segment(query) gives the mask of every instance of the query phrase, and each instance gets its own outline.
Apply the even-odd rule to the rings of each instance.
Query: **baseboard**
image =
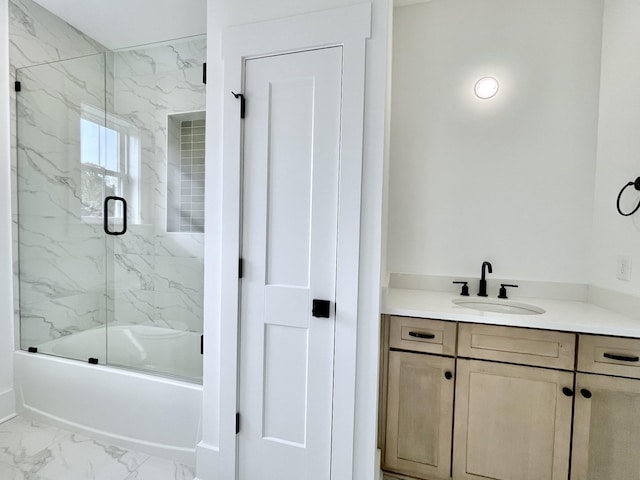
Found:
[[[0,424],[16,416],[16,412],[15,391],[12,389],[7,390],[7,391],[0,393]]]
[[[219,448],[201,441],[196,448],[196,476],[195,480],[217,480],[217,475],[219,459]]]

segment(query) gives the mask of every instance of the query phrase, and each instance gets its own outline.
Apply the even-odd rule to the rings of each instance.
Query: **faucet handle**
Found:
[[[498,298],[503,299],[507,299],[506,287],[514,288],[518,288],[518,285],[512,284],[501,284],[501,288],[499,289],[499,293]]]
[[[469,292],[468,283],[467,281],[454,281],[451,283],[456,284],[462,284],[462,287],[460,295],[463,296],[469,296]]]

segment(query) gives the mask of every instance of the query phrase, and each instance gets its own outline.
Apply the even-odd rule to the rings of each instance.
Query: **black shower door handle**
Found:
[[[111,235],[115,236],[124,235],[127,230],[127,204],[126,200],[122,197],[114,196],[108,196],[104,198],[103,211],[103,223],[104,231],[107,235]],[[121,231],[111,231],[109,228],[109,208],[108,208],[110,200],[122,202],[123,216],[123,225]]]

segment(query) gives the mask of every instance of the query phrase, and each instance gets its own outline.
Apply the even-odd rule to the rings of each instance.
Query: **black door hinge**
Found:
[[[242,279],[243,278],[244,268],[244,263],[242,258],[239,259],[238,268],[238,278]]]
[[[200,352],[202,356],[204,352],[204,336],[202,333],[200,341]]]
[[[15,92],[20,92],[21,90],[21,82],[16,80],[14,84]]]
[[[237,93],[231,92],[236,99],[240,98],[240,118],[243,119],[245,118],[246,104],[245,98],[243,94],[241,93],[235,94]]]
[[[240,414],[238,413],[236,413],[235,426],[235,432],[237,435],[240,431]]]
[[[205,61],[203,64],[203,83],[206,84],[207,82],[207,64]]]
[[[88,359],[88,363],[90,364],[94,364],[95,365],[99,363],[99,359],[97,358],[91,357]]]

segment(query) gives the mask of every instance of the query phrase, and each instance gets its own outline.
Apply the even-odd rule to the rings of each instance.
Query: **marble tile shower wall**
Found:
[[[168,116],[175,113],[201,111],[205,110],[205,87],[202,81],[202,64],[206,58],[206,37],[199,37],[162,46],[114,53],[114,116],[130,123],[139,131],[142,155],[139,190],[139,223],[130,225],[129,233],[114,242],[115,260],[115,322],[149,324],[183,330],[202,331],[203,285],[203,233],[167,233],[167,158]]]
[[[20,290],[22,321],[22,343],[24,347],[33,346],[47,339],[102,325],[106,322],[104,288],[105,266],[104,234],[99,224],[84,222],[81,217],[80,121],[81,105],[98,107],[104,104],[105,57],[101,53],[89,57],[20,70],[18,77],[23,86],[17,102],[18,160],[17,170],[19,217]]]
[[[20,71],[23,82],[45,82],[47,88],[21,102],[19,154],[16,137],[16,112],[12,111],[12,132],[14,269],[17,275],[20,267],[22,304],[22,343],[24,347],[105,323],[105,273],[113,282],[107,296],[107,311],[120,323],[144,323],[198,331],[202,329],[203,234],[166,234],[166,158],[167,114],[204,109],[204,92],[201,69],[206,54],[204,38],[174,45],[103,55]],[[80,215],[79,106],[81,102],[104,108],[105,68],[107,83],[107,109],[118,119],[134,126],[139,135],[141,156],[137,185],[137,214],[124,238],[105,240],[101,224],[83,221]],[[102,46],[29,0],[10,0],[10,55],[13,75],[17,68],[102,52]],[[18,223],[18,181],[20,188],[20,217]],[[20,264],[18,260],[18,227],[20,236]],[[96,101],[100,89],[103,103]],[[16,290],[16,307],[20,305]]]
[[[25,281],[22,286],[24,296],[36,293],[24,312],[27,321],[23,330],[23,345],[57,337],[81,328],[103,321],[96,312],[97,298],[87,287],[96,279],[83,280],[68,269],[52,283],[47,282],[47,276],[53,276],[60,264],[73,265],[81,271],[83,261],[92,258],[98,233],[93,226],[77,224],[69,227],[73,231],[71,243],[60,241],[68,234],[40,209],[53,208],[46,200],[36,197],[25,199],[23,205],[31,214],[24,214],[20,220],[20,235],[24,242],[23,249],[25,256],[34,255],[24,266]],[[9,0],[9,11],[10,69],[13,82],[19,68],[100,53],[106,50],[103,46],[30,0]],[[14,258],[14,301],[16,320],[20,316],[18,239],[18,185],[17,166],[18,160],[16,129],[16,93],[11,91],[11,154],[13,199],[12,204],[12,231]],[[38,160],[34,151],[28,151],[23,178],[28,179],[30,189],[47,177],[55,191],[69,193],[68,187],[72,172],[66,163],[56,164],[55,156],[61,157],[60,143],[52,149],[52,161],[41,166],[30,162]],[[35,111],[28,111],[25,120],[25,128],[33,117]],[[34,167],[43,169],[36,174],[28,176],[28,171]],[[62,99],[58,96],[51,99],[53,104],[59,106]],[[40,260],[43,269],[37,273],[33,269]],[[87,261],[96,270],[95,259]],[[58,73],[52,68],[52,82]],[[85,71],[77,74],[93,74]]]

